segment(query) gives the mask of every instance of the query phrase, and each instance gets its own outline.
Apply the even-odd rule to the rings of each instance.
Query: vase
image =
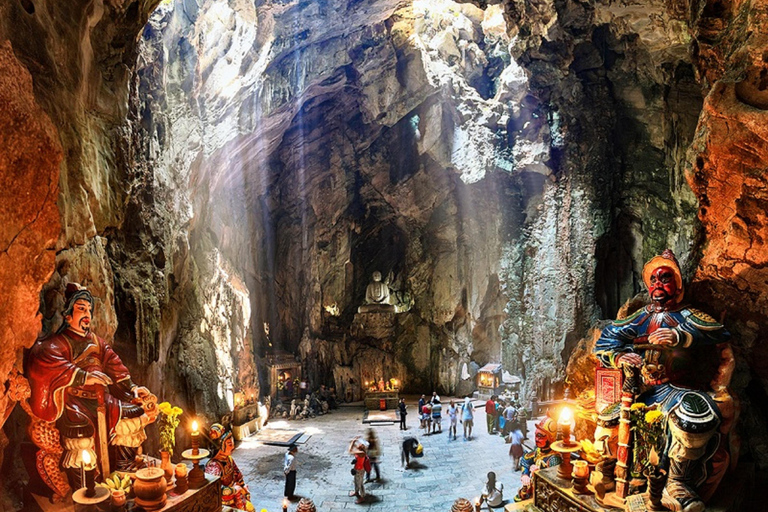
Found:
[[[174,472],[175,468],[174,464],[170,461],[170,453],[166,451],[161,451],[161,463],[160,468],[163,469],[167,485],[167,490],[171,490],[174,485]]]
[[[164,469],[156,467],[151,467],[138,470],[136,473],[136,480],[134,484],[133,489],[135,496],[135,503],[148,511],[156,510],[162,508],[166,502],[166,495],[167,483],[164,477]]]

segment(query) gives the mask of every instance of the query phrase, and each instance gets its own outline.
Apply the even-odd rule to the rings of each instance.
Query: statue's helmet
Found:
[[[92,294],[83,286],[78,283],[71,282],[66,285],[64,294],[65,298],[65,304],[62,316],[66,317],[72,314],[75,302],[81,299],[88,301],[93,309],[94,301]]]
[[[217,447],[217,448],[221,448],[224,442],[228,437],[232,436],[232,432],[223,425],[218,423],[215,423],[210,427],[209,436],[211,440]]]
[[[682,300],[684,292],[683,280],[681,271],[675,255],[671,249],[667,249],[660,255],[656,256],[645,264],[642,274],[644,283],[649,291],[653,288],[651,281],[651,276],[659,269],[663,267],[671,269],[674,275],[676,287],[676,294],[673,300],[678,303]]]
[[[551,418],[547,417],[535,425],[536,431],[535,435],[536,441],[536,445],[541,448],[547,446],[556,440],[557,430],[556,422]]]

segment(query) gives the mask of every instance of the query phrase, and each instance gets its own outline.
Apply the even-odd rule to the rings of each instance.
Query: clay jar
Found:
[[[160,509],[166,504],[166,493],[167,483],[164,477],[164,472],[163,468],[153,467],[141,469],[136,472],[136,481],[134,482],[133,489],[135,496],[135,503],[148,511]]]

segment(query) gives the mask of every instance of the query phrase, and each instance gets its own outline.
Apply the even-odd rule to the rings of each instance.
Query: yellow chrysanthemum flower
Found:
[[[648,411],[645,415],[645,422],[651,424],[660,421],[663,416],[663,412],[656,410],[650,410],[652,411]]]
[[[170,409],[171,411],[171,406],[169,402],[162,402],[157,406],[159,411],[164,414],[168,416]]]
[[[176,406],[175,405],[172,409],[172,414],[176,416],[180,415],[184,412],[183,411],[180,407]]]
[[[631,405],[631,410],[636,410],[645,409],[647,405],[641,402],[636,402]]]

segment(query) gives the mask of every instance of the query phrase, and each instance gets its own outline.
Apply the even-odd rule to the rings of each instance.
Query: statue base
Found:
[[[623,511],[627,505],[626,500],[620,498],[613,492],[605,494],[604,499],[599,501],[594,494],[579,494],[574,490],[572,479],[563,479],[558,476],[558,466],[537,471],[533,475],[534,495],[532,500],[506,505],[505,511],[515,511],[523,509],[529,512],[561,512],[565,510],[572,512],[614,512]],[[735,473],[727,475],[716,493],[707,505],[705,512],[735,512],[748,509],[742,501],[749,494],[745,488],[751,480],[748,475],[744,475],[744,468],[740,466]],[[631,510],[653,510],[647,493],[632,495],[632,507],[639,507],[638,501],[644,502],[644,508],[635,508]]]
[[[379,339],[391,338],[394,334],[395,318],[394,306],[387,306],[393,309],[388,311],[370,312],[360,312],[355,315],[350,331],[353,337],[358,338],[362,338],[369,337]]]

